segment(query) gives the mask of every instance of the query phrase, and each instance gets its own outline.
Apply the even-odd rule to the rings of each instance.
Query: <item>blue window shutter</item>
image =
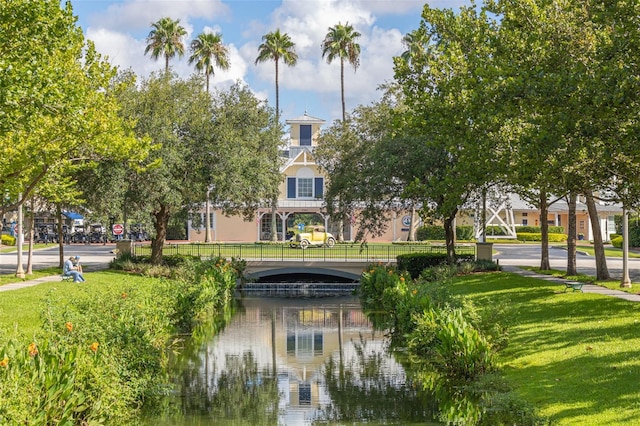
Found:
[[[287,198],[296,198],[296,178],[294,177],[288,177],[287,180]]]
[[[318,177],[314,178],[314,194],[315,198],[323,198],[323,183],[324,179],[321,177]]]
[[[312,126],[310,125],[301,125],[300,128],[300,145],[303,146],[311,146],[312,144]]]

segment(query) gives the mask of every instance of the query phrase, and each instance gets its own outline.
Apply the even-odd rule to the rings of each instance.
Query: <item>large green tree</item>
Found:
[[[255,64],[273,60],[275,65],[276,112],[276,116],[279,122],[280,109],[279,108],[279,64],[281,59],[287,66],[293,66],[297,63],[298,57],[295,51],[295,45],[288,34],[282,33],[278,29],[274,32],[268,33],[262,37],[262,42],[258,48],[258,55],[255,61]],[[272,242],[277,240],[277,224],[276,220],[277,202],[277,195],[274,195],[272,202],[271,233]],[[283,236],[285,233],[283,228],[283,230]]]
[[[22,194],[21,200],[27,200],[40,184],[55,185],[52,177],[68,175],[70,168],[82,165],[91,165],[108,158],[139,160],[147,154],[148,145],[134,138],[127,123],[119,117],[119,105],[113,96],[110,85],[115,69],[96,52],[93,45],[85,41],[68,2],[62,9],[58,0],[7,0],[0,9],[0,192],[11,195]],[[14,202],[5,209],[15,208],[20,202]]]
[[[332,63],[335,59],[339,58],[340,62],[340,70],[342,113],[342,121],[346,122],[345,90],[344,89],[344,69],[345,61],[352,65],[355,71],[359,66],[361,49],[357,40],[361,35],[353,26],[347,23],[345,24],[338,23],[329,29],[321,45],[322,53],[322,57],[326,59],[328,63]]]
[[[212,201],[227,214],[241,214],[250,218],[258,206],[270,199],[279,179],[276,173],[280,135],[272,111],[244,86],[235,85],[227,92],[220,92],[213,98],[202,89],[202,80],[195,77],[185,82],[167,73],[154,75],[142,82],[139,89],[132,89],[122,94],[125,115],[137,122],[136,132],[151,139],[156,147],[143,171],[129,169],[127,197],[136,208],[151,215],[156,234],[152,240],[152,261],[160,264],[170,218],[187,210],[200,210],[207,188],[212,188]]]
[[[177,55],[181,58],[185,52],[185,46],[182,38],[187,34],[179,19],[174,20],[168,17],[164,17],[156,22],[152,23],[152,29],[146,39],[147,43],[144,54],[150,53],[151,57],[156,60],[162,56],[165,60],[165,73],[169,68],[169,60]]]

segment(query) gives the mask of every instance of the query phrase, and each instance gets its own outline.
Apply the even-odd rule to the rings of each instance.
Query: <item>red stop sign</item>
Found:
[[[124,228],[122,224],[114,224],[112,227],[113,236],[114,235],[122,235],[124,232]]]

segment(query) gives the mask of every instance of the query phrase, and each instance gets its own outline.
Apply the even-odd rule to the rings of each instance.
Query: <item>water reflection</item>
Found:
[[[431,421],[433,404],[425,401],[407,377],[402,367],[386,350],[387,340],[381,332],[375,331],[362,311],[358,298],[345,296],[312,299],[242,298],[235,314],[227,326],[214,337],[184,354],[180,368],[180,391],[166,403],[162,419],[152,418],[153,424],[190,425],[220,424],[233,425],[304,425],[337,423],[404,424]]]

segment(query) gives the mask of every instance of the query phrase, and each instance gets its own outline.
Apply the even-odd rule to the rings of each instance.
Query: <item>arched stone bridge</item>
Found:
[[[247,267],[245,274],[248,278],[257,280],[271,276],[303,274],[308,275],[312,275],[331,276],[345,280],[356,281],[360,279],[361,274],[372,261],[350,261],[296,260],[292,260],[247,260]]]

